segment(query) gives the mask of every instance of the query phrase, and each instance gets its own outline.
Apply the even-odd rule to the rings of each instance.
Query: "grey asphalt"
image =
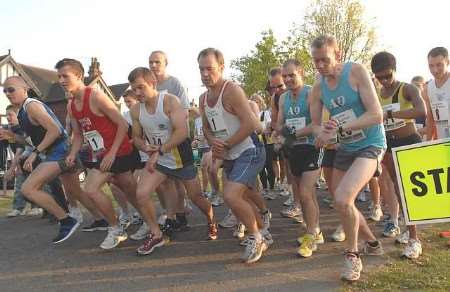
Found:
[[[338,275],[342,264],[343,243],[329,242],[319,246],[319,250],[310,258],[306,259],[297,257],[295,240],[304,230],[301,224],[293,223],[292,219],[281,218],[279,212],[286,197],[280,197],[268,203],[273,215],[271,229],[275,242],[260,261],[252,265],[243,264],[238,260],[243,249],[232,236],[232,229],[219,229],[219,240],[211,242],[204,240],[207,230],[204,218],[197,209],[188,217],[192,227],[191,231],[176,234],[175,240],[148,256],[137,256],[135,250],[139,243],[131,240],[126,241],[112,251],[103,251],[99,247],[107,232],[86,233],[78,231],[67,241],[57,246],[50,243],[58,228],[46,220],[34,217],[0,218],[1,239],[0,244],[0,291],[130,291],[274,291],[333,291],[342,286]],[[321,202],[321,227],[326,236],[330,236],[338,223],[337,213]],[[386,257],[363,257],[365,269],[386,262]],[[222,219],[226,212],[224,206],[216,208],[217,219]],[[382,228],[373,224],[379,236]],[[136,227],[131,227],[128,234],[132,234]],[[391,239],[386,245],[393,247]],[[86,214],[85,222],[90,220]],[[325,195],[320,192],[320,199]],[[368,206],[363,204],[364,209]]]

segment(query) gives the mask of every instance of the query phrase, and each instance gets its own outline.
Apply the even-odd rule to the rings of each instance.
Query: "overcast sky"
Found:
[[[87,70],[92,56],[98,57],[104,77],[109,85],[126,82],[127,75],[135,66],[148,66],[148,55],[153,49],[167,52],[169,60],[168,73],[179,78],[188,89],[190,98],[196,98],[202,90],[196,59],[198,52],[205,47],[216,47],[224,53],[227,67],[231,60],[248,53],[260,38],[261,31],[271,28],[280,40],[285,37],[294,22],[301,22],[308,2],[299,0],[259,1],[214,1],[134,0],[122,1],[80,0],[76,1],[54,0],[1,0],[0,18],[3,30],[0,45],[0,55],[7,54],[7,50],[11,49],[13,58],[20,63],[51,69],[58,60],[64,57],[81,59]],[[362,2],[366,7],[367,17],[374,19],[380,45],[392,52],[397,58],[399,79],[409,81],[413,75],[421,75],[430,78],[425,57],[431,48],[437,46],[450,47],[450,40],[448,15],[450,6],[450,1],[429,0],[419,1],[368,0]]]

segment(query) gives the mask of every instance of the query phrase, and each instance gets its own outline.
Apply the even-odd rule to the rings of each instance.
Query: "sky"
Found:
[[[117,1],[113,0],[80,0],[76,1],[58,0],[0,0],[0,21],[2,29],[0,44],[0,55],[7,54],[9,48],[14,59],[20,63],[51,69],[58,60],[67,57],[79,59],[88,70],[91,57],[97,57],[105,80],[110,85],[127,82],[128,73],[137,66],[148,66],[148,56],[152,50],[164,50],[168,56],[168,73],[179,78],[186,88],[190,99],[196,98],[203,90],[196,60],[199,50],[208,47],[216,47],[224,53],[226,64],[226,75],[230,74],[229,64],[231,60],[249,53],[260,39],[262,30],[272,29],[279,40],[285,39],[294,23],[301,23],[309,1],[292,0],[265,1],[244,1],[230,0],[226,1],[202,0],[184,1],[166,0],[162,1],[144,0]],[[398,80],[409,81],[415,74],[431,78],[427,65],[427,53],[432,47],[444,46],[450,49],[450,40],[448,16],[450,1],[429,0],[425,1],[361,0],[366,9],[366,16],[376,28],[380,48],[392,52],[397,58]]]

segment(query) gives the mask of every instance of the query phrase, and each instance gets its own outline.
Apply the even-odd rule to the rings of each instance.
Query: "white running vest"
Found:
[[[205,93],[204,100],[204,110],[210,127],[215,137],[223,141],[225,141],[232,136],[239,130],[240,126],[240,122],[238,118],[234,115],[228,112],[224,109],[222,100],[223,94],[225,88],[229,81],[225,81],[218,98],[216,103],[213,107],[209,107],[207,100],[208,96],[208,92]],[[255,148],[255,145],[250,137],[246,137],[243,141],[235,145],[225,153],[224,160],[234,160],[238,158],[244,151],[251,148]]]
[[[436,123],[437,133],[437,139],[450,138],[450,132],[449,128],[450,124],[449,114],[450,104],[450,78],[439,88],[437,88],[434,79],[429,81],[427,85],[427,92],[429,97],[432,110],[433,118]]]
[[[147,143],[154,145],[160,145],[165,144],[172,134],[172,127],[170,119],[165,114],[163,109],[164,99],[166,92],[161,92],[158,97],[157,106],[154,114],[149,114],[144,103],[140,103],[139,121],[143,130]],[[172,151],[160,156],[157,163],[171,169],[177,169],[183,167],[179,153],[176,147]]]

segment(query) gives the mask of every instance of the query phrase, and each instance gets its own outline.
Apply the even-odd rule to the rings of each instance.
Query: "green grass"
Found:
[[[361,280],[353,284],[345,284],[341,291],[397,291],[401,290],[416,291],[450,291],[450,250],[445,243],[450,239],[439,238],[438,231],[450,230],[450,224],[446,223],[444,224],[436,224],[420,232],[424,254],[417,260],[406,260],[398,258],[398,252],[394,252],[388,255],[389,258],[388,263],[367,273],[362,276]]]

